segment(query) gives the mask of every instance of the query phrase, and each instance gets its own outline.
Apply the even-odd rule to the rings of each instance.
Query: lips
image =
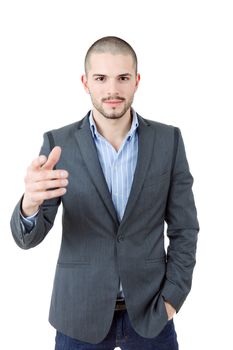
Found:
[[[111,104],[111,105],[114,104],[119,104],[123,102],[122,100],[106,100],[108,101],[104,101],[104,103]]]

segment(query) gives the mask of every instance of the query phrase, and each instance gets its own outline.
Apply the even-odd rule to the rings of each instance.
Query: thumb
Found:
[[[55,146],[50,153],[47,160],[43,166],[42,169],[52,170],[54,167],[58,162],[60,158],[61,154],[61,147],[57,146]]]

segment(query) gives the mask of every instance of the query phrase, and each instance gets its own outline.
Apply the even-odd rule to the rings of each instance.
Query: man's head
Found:
[[[127,56],[130,55],[132,59],[133,65],[135,69],[135,75],[137,75],[137,57],[135,52],[133,49],[127,42],[120,38],[112,36],[108,36],[100,39],[94,42],[88,50],[86,54],[84,63],[85,67],[85,73],[87,77],[89,71],[91,67],[91,63],[90,61],[92,54],[110,53],[113,55],[119,55],[119,54]]]
[[[136,92],[140,78],[140,76],[137,72],[137,57],[131,46],[127,42],[117,37],[109,36],[97,40],[88,50],[85,59],[85,75],[82,75],[82,81],[86,92],[90,94],[94,109],[104,116],[104,117],[113,119],[120,118],[127,112],[132,104],[135,92]]]

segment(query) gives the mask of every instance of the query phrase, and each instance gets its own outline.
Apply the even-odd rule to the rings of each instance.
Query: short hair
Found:
[[[88,71],[90,67],[90,58],[93,53],[110,53],[114,55],[118,54],[129,55],[132,57],[134,66],[135,66],[135,73],[137,74],[138,65],[137,58],[136,54],[133,48],[124,40],[118,37],[112,36],[107,36],[101,38],[94,42],[88,50],[85,57],[84,65],[86,76],[88,73]]]

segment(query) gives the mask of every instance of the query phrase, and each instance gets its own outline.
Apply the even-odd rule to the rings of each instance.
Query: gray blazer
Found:
[[[26,249],[36,246],[43,240],[53,225],[58,207],[61,202],[63,207],[62,225],[63,229],[61,246],[57,263],[49,316],[49,322],[59,331],[74,338],[94,344],[102,341],[109,331],[113,317],[120,275],[122,283],[127,309],[132,326],[139,335],[150,338],[157,336],[168,320],[163,298],[168,301],[179,311],[191,288],[192,274],[195,263],[196,245],[199,226],[192,190],[193,178],[190,173],[180,129],[143,118],[139,114],[138,141],[138,157],[132,186],[125,212],[121,222],[119,222],[102,170],[88,121],[90,111],[82,120],[51,132],[56,145],[62,146],[62,153],[57,168],[66,169],[69,173],[69,184],[67,192],[62,198],[45,201],[39,211],[37,224],[30,234],[23,234],[20,222],[20,200],[13,213],[11,221],[12,234],[19,247]],[[48,155],[50,151],[49,133],[45,133],[43,145],[40,154]],[[170,243],[166,253],[164,246],[164,222],[168,224],[167,233]]]

